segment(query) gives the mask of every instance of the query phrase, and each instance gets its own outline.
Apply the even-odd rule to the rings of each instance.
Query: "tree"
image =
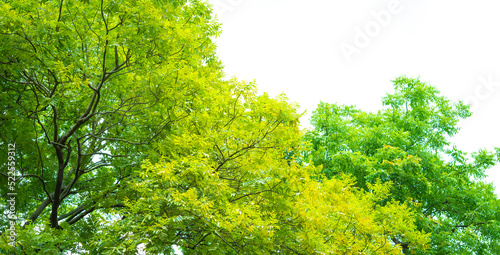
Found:
[[[123,219],[107,232],[95,237],[99,240],[107,240],[91,253],[103,253],[109,250],[118,253],[133,252],[139,244],[145,244],[147,252],[157,253],[169,253],[175,244],[186,254],[268,254],[272,253],[301,254],[325,253],[330,254],[350,253],[355,254],[400,254],[401,246],[392,242],[391,238],[400,238],[411,244],[411,248],[425,248],[428,236],[415,229],[414,216],[408,205],[389,201],[382,207],[378,201],[388,198],[389,184],[376,183],[370,186],[370,192],[363,191],[352,186],[353,180],[349,178],[337,179],[317,179],[318,169],[311,166],[301,166],[288,156],[290,151],[302,151],[301,133],[297,129],[299,115],[294,106],[288,104],[283,97],[272,99],[265,94],[257,96],[252,84],[239,83],[234,80],[209,93],[210,97],[197,99],[192,114],[178,122],[171,137],[161,142],[161,159],[155,163],[146,161],[132,183],[122,215]]]
[[[350,174],[356,178],[356,186],[366,190],[379,180],[392,183],[391,193],[390,197],[401,203],[412,201],[412,210],[416,211],[418,229],[431,234],[431,249],[424,254],[496,254],[500,252],[499,236],[500,204],[492,185],[484,182],[484,171],[495,164],[499,157],[493,153],[483,150],[473,153],[469,159],[467,154],[449,143],[447,139],[458,132],[457,121],[470,116],[468,107],[460,102],[454,104],[440,94],[437,89],[417,79],[402,76],[394,80],[394,94],[387,95],[383,100],[385,108],[377,113],[365,113],[351,106],[340,106],[333,104],[321,103],[313,114],[312,123],[315,129],[308,132],[305,137],[312,145],[311,150],[306,153],[316,165],[322,165],[324,173],[331,179],[344,174]]]
[[[18,219],[17,248],[9,247],[5,233],[0,236],[2,252],[43,253],[134,254],[142,244],[149,253],[171,252],[174,244],[187,253],[217,252],[222,253],[353,253],[398,254],[403,246],[392,240],[403,240],[412,248],[425,248],[428,236],[417,230],[410,204],[387,201],[388,183],[373,183],[367,192],[353,186],[353,179],[347,178],[327,180],[319,176],[317,167],[298,164],[292,155],[303,147],[296,108],[283,97],[272,99],[265,95],[258,95],[254,85],[224,79],[212,39],[218,32],[218,26],[211,17],[210,7],[200,1],[135,1],[131,0],[103,1],[3,1],[0,7],[0,72],[2,118],[0,122],[2,145],[16,144],[16,188],[19,194],[16,206]],[[8,222],[4,215],[0,226],[3,234]],[[7,185],[1,185],[1,193],[5,195]],[[0,164],[7,164],[2,156]]]
[[[120,195],[126,180],[143,159],[158,149],[155,143],[170,131],[172,123],[189,115],[190,101],[205,89],[197,84],[201,82],[208,87],[211,81],[220,77],[220,62],[215,58],[212,37],[218,33],[218,24],[212,20],[209,7],[199,1],[132,1],[2,1],[0,8],[0,73],[2,117],[0,121],[2,147],[16,143],[17,163],[17,193],[21,195],[17,198],[16,209],[21,225],[36,224],[36,228],[49,232],[48,228],[61,229],[61,221],[68,225],[79,223],[79,243],[87,239],[87,235],[99,229],[93,217],[101,217],[123,207]],[[1,195],[6,193],[6,178],[2,178]],[[0,228],[4,231],[8,224],[3,216]],[[6,158],[1,157],[1,165],[5,164]],[[2,170],[3,177],[8,174]]]

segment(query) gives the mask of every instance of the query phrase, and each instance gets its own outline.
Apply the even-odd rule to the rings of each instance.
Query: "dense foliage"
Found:
[[[393,81],[395,92],[383,98],[384,109],[376,113],[367,113],[350,106],[321,103],[313,114],[312,121],[315,129],[306,134],[306,140],[310,141],[314,148],[307,154],[316,165],[323,165],[323,172],[330,178],[350,174],[356,178],[356,186],[368,190],[370,185],[379,181],[392,183],[390,198],[400,202],[412,202],[413,208],[417,213],[418,229],[431,234],[431,249],[424,254],[500,254],[500,203],[492,185],[483,181],[485,170],[497,162],[500,155],[483,150],[473,153],[470,158],[465,153],[449,143],[448,139],[458,132],[457,123],[460,119],[470,116],[468,108],[460,102],[452,103],[444,97],[433,87],[414,78],[399,77]]]
[[[7,213],[0,216],[0,252],[24,254],[133,254],[142,249],[149,254],[170,254],[177,248],[185,254],[397,254],[404,252],[443,252],[452,244],[460,251],[496,248],[493,238],[496,232],[498,204],[492,187],[477,181],[495,158],[488,152],[478,152],[473,163],[468,163],[463,153],[454,149],[447,154],[455,155],[453,161],[442,160],[446,141],[443,135],[456,133],[456,119],[468,114],[465,106],[452,107],[431,88],[413,80],[396,84],[417,84],[423,90],[397,88],[399,92],[385,100],[392,108],[378,114],[366,114],[352,108],[321,104],[312,120],[317,129],[304,135],[300,129],[297,106],[289,103],[284,95],[274,98],[257,93],[255,84],[225,78],[212,40],[220,31],[208,5],[202,1],[164,0],[121,0],[111,1],[49,0],[43,1],[3,0],[0,5],[0,143],[5,156],[9,144],[15,144],[15,157],[0,156],[1,210],[7,212],[8,167],[14,161],[16,201],[14,222]],[[11,244],[9,225],[15,223],[15,248]]]
[[[389,241],[391,237],[402,237],[421,249],[426,241],[426,236],[415,230],[414,215],[407,205],[391,202],[381,207],[378,202],[388,196],[389,185],[378,183],[371,186],[371,192],[365,192],[353,187],[352,179],[347,178],[318,181],[310,176],[316,176],[318,171],[312,167],[299,166],[290,156],[290,151],[302,150],[301,137],[297,127],[298,116],[294,107],[287,104],[284,98],[270,99],[266,95],[256,96],[253,88],[248,85],[229,82],[224,88],[210,92],[211,96],[200,99],[199,107],[189,116],[176,124],[172,136],[160,143],[162,159],[155,163],[146,161],[139,172],[139,176],[130,187],[131,195],[127,196],[125,219],[117,223],[118,228],[111,243],[119,251],[133,251],[137,243],[146,243],[148,250],[155,253],[166,252],[174,245],[182,247],[185,253],[255,254],[278,253],[297,253],[301,254],[357,252],[381,254],[399,253],[399,246],[395,246]],[[119,234],[128,231],[134,234],[129,243],[120,238]]]

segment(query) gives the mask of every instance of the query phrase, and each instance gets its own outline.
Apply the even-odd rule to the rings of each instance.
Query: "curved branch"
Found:
[[[39,176],[35,174],[26,174],[21,176],[20,177],[20,178],[27,177],[34,177],[38,179],[42,182],[43,188],[43,189],[48,197],[49,200],[52,204],[52,198],[50,194],[46,188],[46,185],[44,179]]]

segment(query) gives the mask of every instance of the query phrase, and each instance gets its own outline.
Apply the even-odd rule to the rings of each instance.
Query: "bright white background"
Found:
[[[291,101],[298,102],[306,114],[301,121],[303,127],[310,127],[309,121],[310,115],[320,101],[350,105],[354,105],[365,111],[376,111],[381,108],[381,98],[392,91],[391,80],[400,75],[416,77],[435,86],[451,100],[460,100],[473,105],[473,116],[460,123],[461,131],[452,141],[461,149],[470,152],[483,148],[491,150],[496,146],[500,147],[500,122],[499,118],[500,99],[500,2],[480,0],[473,1],[389,0],[366,1],[302,0],[209,0],[223,25],[222,34],[218,39],[218,53],[224,64],[228,76],[236,76],[239,80],[256,81],[260,91],[275,96],[284,92]],[[486,172],[489,176],[487,180],[496,184],[498,194],[500,190],[500,166]]]

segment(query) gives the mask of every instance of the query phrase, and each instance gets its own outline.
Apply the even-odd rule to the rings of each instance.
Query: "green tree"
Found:
[[[171,252],[175,244],[186,253],[254,254],[259,253],[399,254],[403,246],[391,240],[408,242],[412,248],[424,249],[429,237],[417,229],[410,203],[398,203],[388,198],[390,183],[375,182],[368,186],[368,192],[355,187],[349,177],[328,180],[318,176],[318,167],[297,164],[289,152],[303,150],[302,136],[297,127],[299,116],[294,105],[289,104],[283,96],[272,100],[266,95],[258,95],[254,85],[224,79],[212,39],[219,31],[208,6],[200,1],[158,1],[146,0],[88,1],[66,0],[29,1],[7,0],[0,4],[0,25],[1,145],[16,143],[18,201],[15,206],[19,218],[17,248],[9,247],[5,233],[0,236],[0,250],[7,252],[17,251],[24,254],[89,253],[135,254],[141,244],[152,254]],[[8,225],[4,214],[0,219],[2,234]],[[0,185],[0,191],[4,199],[7,185]]]
[[[9,0],[0,2],[0,110],[2,114],[0,122],[2,147],[15,143],[17,156],[17,199],[16,208],[21,225],[35,224],[34,228],[46,233],[64,233],[51,230],[78,223],[73,234],[60,238],[67,244],[55,243],[51,247],[72,247],[74,242],[86,243],[90,236],[102,227],[97,224],[99,217],[115,213],[123,207],[122,192],[126,180],[142,160],[158,150],[156,142],[169,133],[174,122],[190,114],[192,98],[201,96],[212,82],[221,77],[219,61],[215,57],[212,39],[218,32],[218,24],[212,20],[209,6],[199,1],[131,1],[24,1]],[[41,242],[21,243],[24,248],[50,252],[50,245],[39,246]],[[7,186],[5,177],[0,188],[3,206]],[[2,233],[8,225],[3,216],[0,227]],[[1,164],[5,165],[6,157],[1,157]],[[38,233],[26,231],[26,235]],[[24,238],[34,240],[33,236]],[[2,170],[2,176],[8,175]]]
[[[495,165],[499,155],[483,150],[473,153],[470,158],[465,153],[449,143],[448,139],[458,132],[457,121],[470,116],[468,107],[460,102],[453,103],[439,94],[437,89],[417,79],[402,76],[393,80],[395,92],[383,98],[384,108],[376,113],[366,113],[351,106],[341,106],[333,104],[321,103],[313,113],[312,123],[315,128],[307,133],[305,137],[311,144],[311,150],[305,154],[317,165],[322,165],[324,174],[331,179],[347,173],[356,178],[356,186],[366,190],[379,180],[392,183],[391,193],[390,197],[401,203],[410,203],[417,216],[418,229],[431,234],[431,249],[424,254],[500,254],[500,246],[498,240],[500,236],[500,202],[494,192],[493,186],[483,181],[485,170]],[[406,253],[410,251],[406,247],[409,243],[394,238],[394,243],[401,243]]]
[[[99,240],[107,240],[94,252],[101,253],[110,250],[117,253],[133,252],[140,243],[146,244],[146,250],[155,253],[168,252],[174,244],[179,246],[185,254],[272,254],[276,253],[295,254],[313,254],[317,253],[336,254],[399,254],[402,247],[391,242],[392,238],[402,238],[416,248],[425,248],[428,236],[415,229],[414,216],[408,204],[401,204],[390,201],[382,207],[378,202],[388,197],[390,185],[378,183],[370,186],[370,192],[366,192],[352,186],[353,180],[348,178],[317,181],[318,169],[310,166],[301,166],[286,156],[285,152],[302,150],[301,134],[297,128],[298,115],[295,108],[287,103],[284,98],[270,99],[266,94],[258,96],[252,86],[231,81],[218,90],[210,91],[211,96],[194,102],[193,114],[179,121],[171,137],[161,142],[161,159],[156,163],[147,161],[137,173],[137,177],[130,187],[122,216],[126,218],[117,223],[113,229],[95,237]],[[122,235],[129,232],[128,238]]]

